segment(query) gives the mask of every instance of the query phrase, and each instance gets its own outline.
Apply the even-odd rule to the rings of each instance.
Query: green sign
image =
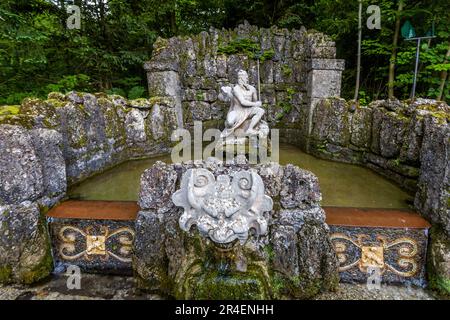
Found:
[[[416,35],[414,28],[410,22],[409,20],[406,20],[401,29],[401,33],[403,38],[407,39],[415,37]]]

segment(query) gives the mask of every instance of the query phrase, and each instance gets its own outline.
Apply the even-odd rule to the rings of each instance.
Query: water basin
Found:
[[[321,190],[323,195],[322,206],[372,208],[408,208],[413,198],[397,186],[383,177],[364,167],[318,159],[301,151],[298,147],[287,144],[280,144],[280,164],[291,163],[312,172],[318,176]],[[140,177],[143,172],[157,161],[171,162],[169,155],[139,160],[128,161],[109,170],[84,181],[68,190],[69,197],[73,199],[88,200],[129,201],[138,201]]]

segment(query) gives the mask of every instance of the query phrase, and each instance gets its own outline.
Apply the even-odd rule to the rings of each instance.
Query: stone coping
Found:
[[[427,229],[431,227],[430,223],[429,223],[416,212],[406,209],[389,209],[367,208],[334,207],[333,207],[323,207],[326,213],[326,223],[330,225],[357,227],[365,227],[398,228],[421,229]]]
[[[361,227],[409,228],[414,229],[427,229],[431,227],[429,223],[417,213],[411,210],[405,209],[358,208],[350,207],[323,207],[326,213],[326,223],[330,225]],[[47,217],[58,218],[81,219],[106,220],[135,220],[139,209],[137,202],[131,201],[102,201],[90,200],[86,201],[78,200],[68,200],[53,208],[47,213]]]
[[[139,209],[137,202],[131,201],[92,201],[68,200],[53,208],[47,213],[47,217],[58,218],[80,219],[101,220],[135,220]]]

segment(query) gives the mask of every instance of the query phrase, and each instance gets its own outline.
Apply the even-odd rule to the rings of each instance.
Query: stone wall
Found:
[[[260,65],[261,99],[266,110],[265,118],[271,127],[294,127],[306,133],[310,130],[311,116],[311,109],[318,98],[340,96],[341,76],[345,61],[335,59],[335,44],[326,36],[316,31],[279,29],[275,27],[268,29],[260,28],[245,23],[232,30],[219,30],[215,29],[190,37],[175,37],[168,39],[159,38],[155,43],[153,58],[144,65],[147,72],[150,96],[172,98],[179,113],[178,124],[184,123],[188,128],[195,120],[202,121],[205,126],[223,127],[224,120],[229,107],[217,99],[222,85],[237,84],[237,72],[241,69],[247,70],[251,85],[257,86],[257,61],[252,57],[252,53],[246,52],[241,41],[252,43],[266,53],[265,58]]]
[[[12,106],[9,114],[0,114],[0,125],[9,124],[19,126],[27,132],[34,129],[50,129],[59,133],[61,149],[66,166],[68,185],[73,184],[128,159],[137,158],[164,153],[170,150],[170,134],[176,127],[176,116],[173,103],[170,99],[160,98],[128,100],[120,96],[109,96],[105,94],[94,94],[72,92],[66,95],[58,93],[51,93],[47,100],[33,99],[25,99],[21,106]],[[36,147],[39,152],[45,154],[45,148],[50,146],[43,144]]]
[[[447,104],[432,100],[418,99],[414,102],[401,102],[397,100],[372,102],[366,108],[338,98],[320,100],[316,106],[313,117],[313,127],[310,139],[310,152],[322,158],[364,165],[393,181],[415,196],[415,206],[418,211],[434,223],[443,226],[450,236],[450,212],[448,207],[450,187],[449,175],[450,165],[450,149],[449,141],[450,133],[448,125],[450,110]]]
[[[414,102],[401,102],[397,100],[373,102],[366,107],[361,107],[339,98],[319,100],[313,113],[313,127],[309,140],[309,151],[316,156],[332,160],[360,164],[365,166],[393,181],[415,196],[414,203],[415,209],[433,223],[427,256],[427,273],[430,287],[448,295],[450,291],[450,275],[449,271],[450,255],[450,174],[450,131],[449,126],[450,110],[447,104],[433,100],[418,99]],[[291,138],[290,143],[296,143],[299,130],[292,130],[285,135],[285,139]]]
[[[170,150],[170,132],[177,127],[173,103],[170,99],[141,99],[129,101],[119,96],[95,95],[72,92],[66,95],[55,93],[50,94],[47,100],[25,99],[21,106],[0,107],[0,249],[0,282],[21,282],[30,283],[47,276],[53,267],[47,228],[44,215],[48,209],[65,197],[67,185],[73,184],[126,160],[164,153]]]
[[[57,131],[46,129],[34,129],[28,130],[18,126],[8,125],[0,125],[0,132],[0,274],[0,282],[14,282],[31,283],[39,280],[47,276],[53,267],[48,233],[44,215],[47,208],[63,197],[66,190],[66,174],[64,160],[59,146],[61,142],[61,136]]]

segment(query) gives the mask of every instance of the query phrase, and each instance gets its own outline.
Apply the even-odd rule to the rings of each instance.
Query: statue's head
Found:
[[[244,70],[239,70],[238,75],[238,84],[243,85],[247,85],[248,83],[248,75],[246,71]]]

